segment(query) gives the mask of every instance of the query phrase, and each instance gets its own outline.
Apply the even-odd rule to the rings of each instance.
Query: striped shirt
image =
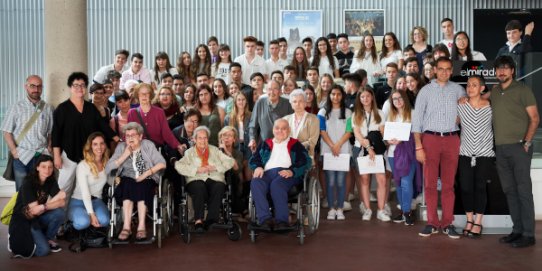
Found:
[[[457,105],[459,98],[465,96],[465,91],[459,84],[449,81],[442,87],[433,79],[431,83],[423,87],[420,91],[416,99],[416,110],[414,113],[412,123],[412,132],[417,133],[423,133],[424,131],[441,132],[451,132],[459,130],[458,126],[456,122],[457,118]]]
[[[458,105],[458,112],[461,122],[461,134],[460,155],[472,157],[472,156],[481,157],[494,157],[495,153],[493,147],[492,110],[490,105],[477,109],[474,108],[468,103]]]
[[[17,147],[17,151],[21,162],[26,165],[34,156],[38,152],[43,152],[47,154],[48,139],[52,131],[53,121],[53,108],[50,104],[45,104],[42,111],[34,124],[28,131],[24,138],[20,141]],[[29,98],[25,98],[19,101],[8,110],[1,127],[2,131],[12,133],[15,141],[28,121],[36,111],[39,108],[27,99]]]

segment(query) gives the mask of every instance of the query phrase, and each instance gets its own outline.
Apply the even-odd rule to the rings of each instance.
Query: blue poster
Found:
[[[309,37],[314,41],[318,38],[322,36],[322,10],[280,10],[281,21],[280,30],[281,36],[286,38],[288,41],[288,55],[290,58],[297,46],[302,46],[301,42],[304,38]]]

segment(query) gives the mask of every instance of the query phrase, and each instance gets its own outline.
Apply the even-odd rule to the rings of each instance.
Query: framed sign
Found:
[[[355,51],[359,49],[363,36],[369,34],[373,35],[375,40],[375,45],[378,51],[380,51],[382,47],[382,42],[385,31],[385,11],[383,10],[364,9],[358,10],[348,10],[344,10],[344,25],[345,33],[348,34],[351,46],[353,47]]]
[[[322,10],[280,10],[280,36],[285,37],[288,42],[288,58],[292,58],[295,48],[302,45],[302,40],[307,37],[311,37],[313,41],[322,36],[323,25]]]

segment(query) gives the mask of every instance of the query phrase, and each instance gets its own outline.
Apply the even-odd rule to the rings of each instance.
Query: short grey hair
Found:
[[[289,98],[289,102],[292,103],[294,98],[298,96],[302,96],[304,101],[307,102],[307,96],[305,92],[301,89],[295,89],[290,93]]]
[[[193,131],[193,135],[192,136],[195,141],[197,134],[197,133],[201,131],[205,131],[207,133],[207,137],[210,137],[211,132],[209,128],[206,126],[199,126]]]
[[[123,126],[122,131],[123,134],[127,134],[125,133],[130,130],[134,130],[140,135],[144,133],[144,129],[143,128],[139,123],[135,122],[130,122]]]

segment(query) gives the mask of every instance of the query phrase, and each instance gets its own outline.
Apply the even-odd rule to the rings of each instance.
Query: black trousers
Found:
[[[471,162],[472,157],[460,155],[459,160],[459,183],[461,192],[461,196],[465,212],[473,212],[477,214],[484,214],[485,212],[487,201],[487,191],[486,193],[487,182],[491,175],[490,173],[495,170],[495,157],[476,157],[476,164],[473,168]]]
[[[205,203],[207,203],[207,208],[208,212],[207,216],[207,220],[218,220],[221,202],[225,191],[225,183],[216,181],[209,179],[204,180],[197,180],[189,182],[186,188],[188,192],[192,199],[195,216],[194,217],[195,220],[204,219]]]

